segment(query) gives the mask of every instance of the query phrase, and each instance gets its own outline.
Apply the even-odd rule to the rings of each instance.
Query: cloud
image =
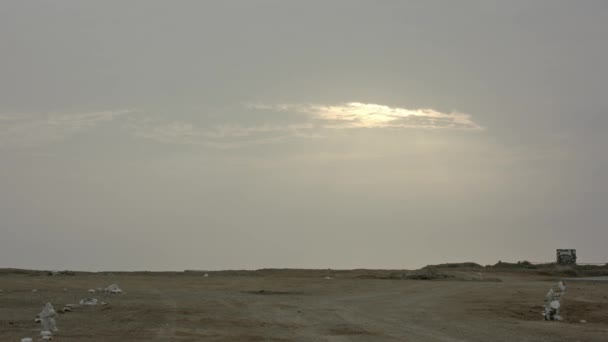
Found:
[[[481,126],[474,122],[469,114],[456,112],[444,113],[430,108],[416,109],[410,109],[374,104],[355,102],[333,105],[288,104],[272,105],[251,105],[250,108],[260,110],[270,110],[280,112],[292,112],[308,114],[313,120],[319,121],[322,127],[332,129],[367,128],[393,128],[442,129],[466,129],[481,130]]]
[[[50,142],[63,140],[78,133],[95,127],[103,123],[110,122],[122,116],[132,113],[134,112],[130,110],[116,110],[112,111],[104,111],[77,113],[54,113],[41,115],[25,114],[0,114],[0,147],[15,146],[33,146]]]
[[[481,126],[472,120],[470,115],[457,112],[446,113],[432,109],[411,109],[356,102],[328,105],[305,104],[249,105],[249,110],[272,112],[276,117],[247,125],[223,123],[212,125],[205,125],[181,121],[165,121],[140,115],[130,116],[135,112],[131,110],[120,110],[74,113],[54,113],[44,115],[0,114],[0,147],[13,146],[35,146],[50,142],[63,140],[80,133],[127,116],[127,120],[121,120],[123,125],[132,136],[161,143],[191,145],[200,145],[221,148],[232,148],[255,144],[263,144],[283,141],[290,138],[319,138],[331,135],[332,131],[354,129],[436,129],[481,130]],[[281,114],[278,119],[276,113]]]
[[[457,112],[444,113],[433,109],[409,109],[373,104],[352,102],[334,105],[290,104],[267,105],[263,104],[247,105],[248,109],[256,111],[267,111],[286,114],[280,120],[291,120],[283,124],[264,122],[248,125],[221,124],[209,127],[199,126],[182,121],[164,122],[147,118],[132,120],[128,126],[134,136],[162,143],[209,146],[223,148],[231,148],[254,144],[260,144],[283,141],[289,138],[321,138],[329,135],[335,130],[358,129],[442,129],[477,130],[484,129],[472,120],[470,115]]]
[[[131,121],[127,126],[135,137],[147,139],[162,143],[189,145],[200,145],[221,148],[232,148],[255,144],[261,144],[281,141],[290,137],[314,137],[310,131],[314,128],[311,123],[291,124],[263,124],[248,126],[242,126],[230,124],[223,124],[205,128],[189,123],[179,121],[167,122],[159,122],[158,120],[144,119]]]

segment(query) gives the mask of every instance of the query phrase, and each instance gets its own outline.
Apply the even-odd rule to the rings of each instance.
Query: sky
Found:
[[[5,0],[0,5],[0,267],[90,270],[149,270],[299,268],[413,268],[443,262],[554,261],[556,248],[577,248],[580,262],[608,262],[608,156],[607,152],[608,104],[608,3],[604,1],[287,1],[66,1]]]

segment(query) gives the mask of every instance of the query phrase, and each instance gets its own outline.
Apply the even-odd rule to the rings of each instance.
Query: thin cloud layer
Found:
[[[247,106],[249,110],[278,113],[280,117],[246,125],[222,123],[208,126],[201,122],[166,121],[142,115],[128,116],[127,120],[121,119],[122,125],[133,137],[154,141],[159,143],[208,146],[222,148],[233,148],[247,145],[277,142],[290,138],[316,138],[330,136],[332,131],[351,129],[442,129],[479,130],[483,128],[471,119],[471,115],[455,112],[445,113],[432,109],[411,109],[355,102],[334,105],[292,104],[267,105],[261,104]],[[33,115],[12,115],[0,114],[0,147],[13,146],[30,146],[66,139],[78,133],[118,119],[134,112],[130,110],[105,111],[63,114]]]
[[[431,109],[410,109],[354,102],[335,105],[288,104],[271,105],[259,104],[247,106],[249,110],[283,113],[281,120],[289,120],[289,124],[281,124],[266,122],[244,126],[231,124],[222,124],[209,127],[199,126],[185,122],[164,122],[147,119],[131,121],[129,126],[134,136],[162,143],[202,145],[224,148],[240,147],[246,145],[275,142],[295,137],[308,138],[317,138],[330,135],[332,130],[359,129],[444,129],[479,130],[483,128],[473,121],[470,115],[457,112],[445,113]]]
[[[55,113],[44,115],[12,114],[0,114],[0,147],[15,146],[31,146],[49,142],[62,140],[80,132],[93,128],[103,123],[109,122],[133,112],[129,110],[116,110],[114,111],[105,111],[78,113],[60,114]]]
[[[253,109],[278,111],[279,112],[294,112],[307,114],[313,119],[319,121],[324,128],[340,129],[357,128],[408,128],[431,129],[469,129],[478,130],[483,128],[473,121],[470,115],[457,112],[445,113],[432,109],[411,109],[356,102],[343,103],[345,104],[330,105],[289,104],[273,105],[252,105]]]
[[[178,121],[166,123],[148,119],[136,121],[131,121],[128,126],[134,136],[140,138],[149,139],[161,143],[165,143],[189,145],[200,145],[221,148],[232,148],[255,144],[268,143],[280,141],[290,137],[310,137],[311,131],[314,127],[309,123],[283,125],[275,124],[264,124],[248,126],[241,126],[230,124],[217,125],[209,128],[205,128],[189,123]]]

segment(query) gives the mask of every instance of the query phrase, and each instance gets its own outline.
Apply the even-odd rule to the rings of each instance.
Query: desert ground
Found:
[[[94,273],[74,272],[52,276],[45,272],[4,269],[0,273],[0,341],[20,341],[24,336],[39,340],[40,325],[33,321],[46,302],[51,302],[58,311],[66,304],[76,304],[82,299],[92,297],[109,304],[92,306],[76,306],[72,312],[56,315],[58,329],[54,341],[90,342],[95,341],[608,341],[608,282],[566,280],[567,292],[562,301],[563,322],[545,322],[541,314],[545,294],[558,280],[587,275],[605,275],[604,269],[592,272],[550,268],[486,267],[463,264],[452,264],[414,271],[360,270],[343,271],[331,270],[276,270],[207,272],[203,271],[177,272]],[[114,283],[119,284],[125,294],[89,293],[88,289],[108,286]]]

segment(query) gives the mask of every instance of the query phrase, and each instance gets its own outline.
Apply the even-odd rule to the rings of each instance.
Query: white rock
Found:
[[[113,284],[109,286],[105,289],[105,293],[106,292],[114,294],[118,294],[123,292],[117,284]]]
[[[580,320],[580,323],[587,323],[587,321],[585,320]]]
[[[209,274],[206,273],[202,276],[205,277],[209,277]]]
[[[556,310],[558,310],[560,307],[561,306],[559,300],[555,300],[551,301],[549,305],[550,305],[550,307]]]
[[[88,292],[90,293],[94,293],[97,291],[94,289],[89,289]]]
[[[27,338],[23,338],[22,337],[21,342],[33,342],[33,339],[28,337]]]

